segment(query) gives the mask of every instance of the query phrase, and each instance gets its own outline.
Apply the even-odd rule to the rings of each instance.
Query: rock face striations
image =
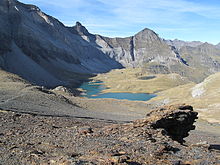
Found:
[[[144,63],[154,62],[157,63],[169,65],[180,62],[180,60],[176,57],[175,53],[171,50],[167,44],[160,39],[156,33],[149,29],[144,29],[135,35],[131,37],[125,38],[112,38],[102,37],[98,40],[98,44],[102,47],[102,51],[109,54],[126,67],[142,67]],[[104,44],[99,40],[103,39],[106,44]]]
[[[14,0],[2,0],[0,6],[0,36],[2,43],[0,47],[0,67],[5,70],[17,74],[26,79],[39,85],[51,86],[55,86],[59,84],[66,84],[72,76],[73,80],[77,79],[75,75],[79,73],[90,73],[105,72],[115,68],[120,68],[123,66],[98,49],[82,37],[85,35],[89,35],[88,31],[78,22],[75,27],[71,28],[66,27],[56,19],[43,13],[38,7],[31,5],[26,5]]]
[[[106,72],[112,69],[126,67],[142,67],[144,71],[156,73],[177,73],[190,79],[197,82],[211,74],[220,70],[220,61],[219,57],[220,51],[217,46],[205,44],[198,42],[186,42],[177,40],[171,41],[167,41],[159,37],[156,33],[149,29],[144,29],[133,36],[125,38],[112,38],[91,34],[81,23],[77,22],[75,26],[71,27],[66,27],[56,19],[44,13],[37,7],[33,5],[28,5],[21,3],[16,0],[1,0],[0,5],[0,37],[1,41],[0,48],[0,68],[7,71],[17,74],[29,81],[38,85],[52,86],[73,84],[78,82],[82,74],[90,74]]]

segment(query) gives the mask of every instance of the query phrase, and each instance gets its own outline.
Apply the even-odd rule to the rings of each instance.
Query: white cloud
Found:
[[[219,18],[220,16],[220,7],[213,6],[209,6],[183,0],[174,0],[176,1],[170,0],[136,0],[138,1],[130,0],[108,0],[110,1],[102,0],[98,0],[103,3],[104,3],[112,8],[115,15],[122,20],[130,22],[139,23],[162,23],[166,21],[168,23],[177,23],[178,21],[183,19],[185,13],[193,13],[204,17],[211,18]]]
[[[101,21],[106,24],[108,22],[116,23],[121,24],[122,21],[123,24],[140,23],[144,24],[155,23],[163,24],[164,23],[177,24],[180,22],[184,22],[184,13],[193,13],[204,17],[211,18],[220,18],[220,7],[204,5],[184,0],[135,0],[137,1],[131,0],[61,0],[63,1],[57,0],[48,1],[42,0],[23,0],[23,2],[35,3],[47,6],[51,5],[61,9],[64,15],[80,17],[85,20],[88,24],[95,23],[94,20]]]
[[[206,21],[218,20],[220,23],[220,6],[211,3],[209,4],[205,4],[198,1],[180,0],[61,0],[53,0],[49,1],[41,0],[20,0],[23,2],[35,4],[46,9],[51,9],[47,11],[57,10],[48,14],[58,18],[65,24],[70,26],[74,24],[75,21],[80,21],[92,32],[97,33],[101,33],[104,35],[117,36],[115,35],[123,36],[134,33],[143,28],[148,27],[152,28],[159,33],[167,33],[171,32],[190,33],[186,31],[193,31],[195,32],[202,27],[213,26],[211,25],[207,25]]]

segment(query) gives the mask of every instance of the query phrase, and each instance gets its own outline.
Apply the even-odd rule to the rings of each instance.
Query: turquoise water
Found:
[[[86,82],[84,83],[79,87],[86,91],[82,96],[82,97],[93,98],[109,98],[120,99],[124,99],[136,101],[145,101],[149,100],[154,97],[156,97],[156,95],[155,94],[139,93],[102,93],[103,90],[107,88],[102,84],[101,80],[96,82]]]

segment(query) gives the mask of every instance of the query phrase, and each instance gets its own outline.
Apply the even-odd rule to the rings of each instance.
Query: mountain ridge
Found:
[[[161,38],[153,31],[147,28],[144,29],[132,36],[123,38],[112,38],[90,33],[80,22],[76,22],[76,25],[72,27],[67,27],[57,19],[42,12],[37,6],[24,4],[16,0],[4,0],[0,2],[1,21],[0,22],[0,38],[3,44],[0,47],[0,68],[9,72],[17,74],[29,81],[38,85],[49,86],[53,86],[64,85],[69,86],[80,83],[80,75],[93,74],[107,72],[113,69],[117,69],[125,67],[139,67],[143,68],[143,72],[162,73],[176,73],[188,78],[192,81],[199,82],[209,75],[220,70],[220,63],[219,54],[220,50],[215,46],[207,46],[197,42],[192,45],[199,44],[198,46],[191,47],[189,43],[182,41],[177,41],[173,42],[169,41],[171,44]],[[32,71],[31,66],[35,66],[36,71]],[[197,54],[203,53],[201,57],[197,58]],[[179,42],[183,44],[180,48],[178,45]],[[211,56],[204,53],[212,52]],[[203,69],[201,72],[196,70]],[[204,47],[197,48],[202,45]]]

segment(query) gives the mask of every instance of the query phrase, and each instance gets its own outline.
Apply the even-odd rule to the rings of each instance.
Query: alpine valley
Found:
[[[220,84],[220,44],[214,45],[206,42],[194,41],[169,40],[162,38],[153,30],[146,28],[135,34],[124,38],[112,38],[90,33],[80,22],[76,22],[75,26],[71,27],[66,26],[55,18],[46,14],[34,5],[24,4],[16,0],[0,0],[0,136],[0,164],[18,165],[23,164],[126,164],[130,165],[151,164],[173,164],[177,165],[190,164],[220,164],[219,146],[220,142]],[[104,87],[99,93],[141,93],[153,95],[146,101],[139,101],[123,100],[112,98],[92,98],[82,97],[87,91],[81,88],[83,83],[94,83],[96,87]],[[196,129],[193,124],[197,118]]]

